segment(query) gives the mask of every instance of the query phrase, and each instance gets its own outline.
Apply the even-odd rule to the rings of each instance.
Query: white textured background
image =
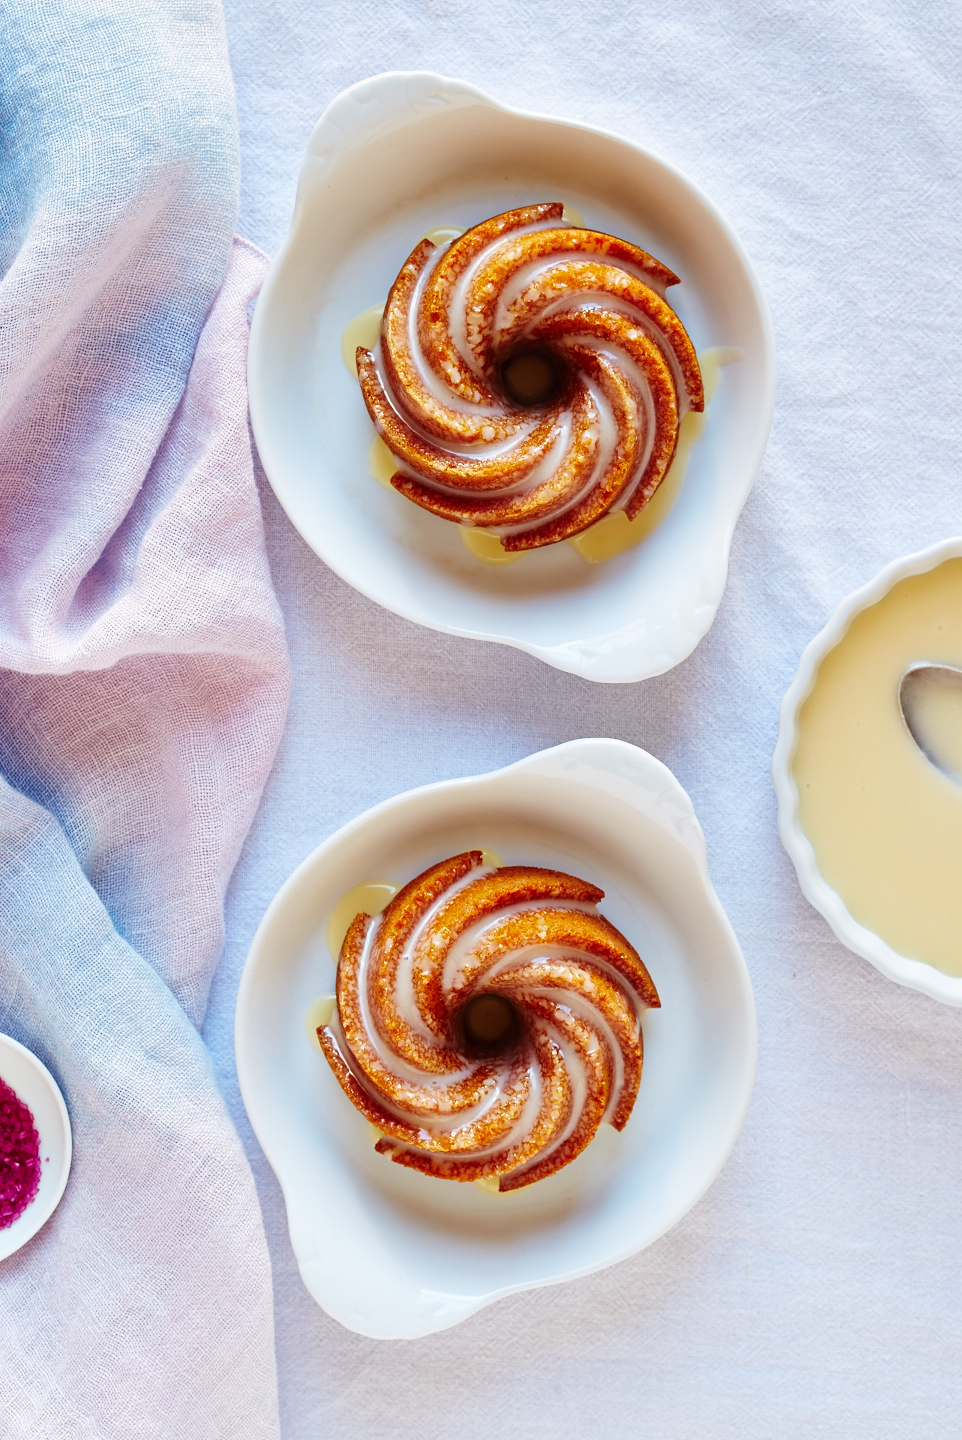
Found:
[[[228,948],[215,983],[207,1034],[254,1162],[273,1253],[284,1440],[415,1440],[619,1436],[706,1440],[722,1437],[957,1437],[962,1429],[962,1015],[892,985],[842,948],[802,898],[777,839],[769,768],[779,702],[803,647],[842,597],[896,556],[962,530],[959,458],[962,355],[962,17],[955,6],[740,3],[538,5],[492,0],[327,5],[288,0],[228,0],[227,16],[239,101],[243,162],[242,233],[274,254],[287,228],[301,154],[314,121],[340,88],[381,70],[427,68],[466,78],[507,101],[616,129],[659,152],[693,177],[724,210],[754,260],[773,313],[780,361],[779,401],[768,454],[734,538],[729,586],[715,626],[691,658],[667,676],[630,687],[591,686],[508,649],[423,632],[356,595],[309,553],[268,493],[265,497],[272,562],[294,656],[294,696],[281,756],[230,892]],[[279,883],[320,840],[361,809],[412,785],[496,767],[552,743],[587,734],[623,737],[665,760],[690,792],[706,833],[713,878],[746,952],[759,1006],[760,1058],[756,1095],[740,1142],[717,1184],[683,1223],[643,1255],[590,1279],[500,1302],[454,1330],[417,1342],[369,1342],[330,1322],[302,1288],[289,1247],[281,1194],[244,1121],[233,1073],[231,1026],[237,980],[253,930]]]

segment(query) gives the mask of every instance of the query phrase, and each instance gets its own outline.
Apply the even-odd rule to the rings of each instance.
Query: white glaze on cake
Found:
[[[690,409],[702,410],[704,398],[698,364],[688,336],[663,295],[678,278],[657,260],[629,243],[566,223],[560,205],[530,206],[486,221],[440,248],[423,239],[402,268],[389,297],[376,347],[357,350],[358,376],[371,417],[398,464],[393,486],[416,503],[448,519],[498,533],[508,551],[530,549],[581,533],[605,514],[620,510],[633,517],[652,498],[671,464],[681,420]],[[533,349],[550,357],[559,378],[554,393],[541,405],[525,407],[512,400],[502,379],[502,365],[511,357]]]
[[[583,1150],[603,1121],[622,1129],[632,1109],[640,1080],[642,1053],[640,1019],[643,1009],[660,1002],[639,955],[596,909],[603,892],[576,877],[530,867],[484,865],[481,852],[467,852],[430,868],[404,888],[378,917],[359,915],[347,932],[338,967],[338,1010],[318,1038],[346,1094],[381,1133],[377,1148],[397,1162],[445,1178],[465,1181],[500,1175],[502,1189],[517,1188],[561,1168]],[[484,994],[509,1000],[517,1020],[508,1044],[492,1052],[468,1044],[462,1020],[466,1006]]]

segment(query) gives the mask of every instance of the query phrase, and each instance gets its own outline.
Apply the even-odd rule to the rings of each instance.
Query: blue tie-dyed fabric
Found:
[[[0,1028],[35,1050],[58,1077],[72,1117],[75,1164],[63,1203],[40,1235],[0,1266],[0,1436],[50,1440],[275,1437],[277,1425],[269,1265],[253,1183],[196,1029],[222,939],[222,898],[278,743],[286,704],[287,664],[282,628],[269,579],[247,431],[244,379],[247,310],[263,271],[263,257],[232,237],[238,198],[238,148],[232,86],[220,7],[205,0],[51,0],[0,6]]]
[[[237,211],[239,164],[234,100],[220,7],[205,0],[138,0],[137,5],[118,0],[54,0],[53,4],[8,0],[0,10],[0,100],[3,140],[0,176],[0,266],[7,278],[20,271],[12,303],[31,286],[31,315],[3,306],[3,319],[19,327],[21,355],[53,312],[59,312],[58,334],[65,338],[74,328],[81,308],[87,312],[81,331],[69,343],[83,346],[96,375],[113,365],[125,384],[106,401],[121,417],[164,396],[171,410],[180,397],[201,327],[225,273]],[[37,377],[4,367],[4,405]],[[79,437],[68,425],[60,438],[69,445]]]

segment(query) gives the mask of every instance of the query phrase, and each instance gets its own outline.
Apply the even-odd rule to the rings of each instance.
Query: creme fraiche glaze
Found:
[[[472,849],[439,862],[415,878],[375,916],[371,903],[354,916],[339,951],[336,1003],[317,1038],[348,1100],[378,1129],[377,1152],[421,1172],[461,1182],[500,1176],[500,1191],[516,1189],[553,1174],[583,1152],[603,1122],[621,1131],[630,1116],[642,1075],[641,1011],[661,1003],[643,962],[631,945],[596,909],[605,891],[570,874],[534,866],[501,867],[492,853]],[[364,899],[363,888],[356,889],[335,908],[336,943],[344,916]],[[328,1006],[314,1003],[311,1018],[321,1018]]]
[[[678,276],[647,252],[612,235],[583,228],[557,201],[507,211],[460,235],[455,227],[437,227],[419,241],[392,286],[376,343],[371,344],[376,307],[355,316],[342,336],[342,355],[356,371],[369,414],[398,462],[393,484],[408,499],[443,518],[496,534],[509,554],[578,536],[600,517],[621,510],[630,521],[658,489],[674,457],[679,421],[705,407],[702,379],[691,340],[664,295]]]
[[[950,976],[962,976],[962,887],[958,882],[962,848],[962,786],[928,760],[911,737],[898,706],[899,681],[908,667],[921,661],[962,666],[962,558],[949,558],[929,571],[899,580],[881,599],[857,613],[840,641],[823,657],[812,690],[799,711],[793,773],[799,796],[798,823],[813,848],[820,874],[843,901],[853,919],[877,935],[899,955],[928,964]],[[956,699],[934,691],[922,698],[919,722],[935,748],[950,757],[962,751],[962,709]]]
[[[722,383],[722,368],[742,358],[742,351],[731,347],[713,347],[698,353],[706,410],[686,412],[681,418],[674,456],[663,481],[643,509],[631,519],[619,506],[581,533],[566,541],[589,565],[603,562],[639,544],[667,518],[682,488],[692,452],[706,425],[708,405]],[[384,307],[383,303],[365,308],[348,323],[341,336],[341,350],[345,365],[353,376],[357,375],[356,352],[359,347],[373,351],[378,342]],[[526,552],[509,552],[502,547],[500,535],[494,531],[462,524],[459,528],[465,547],[483,564],[498,566],[513,564]],[[383,487],[391,488],[391,479],[399,466],[382,438],[375,435],[369,448],[368,467],[370,475]],[[441,247],[464,233],[455,226],[438,226],[421,237]],[[582,224],[579,213],[565,206],[565,219],[573,224]]]

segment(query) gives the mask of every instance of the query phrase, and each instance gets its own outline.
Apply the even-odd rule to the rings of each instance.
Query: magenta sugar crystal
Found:
[[[40,1179],[40,1144],[32,1113],[5,1082],[0,1078],[0,1230],[6,1229],[14,1223],[36,1196]]]

